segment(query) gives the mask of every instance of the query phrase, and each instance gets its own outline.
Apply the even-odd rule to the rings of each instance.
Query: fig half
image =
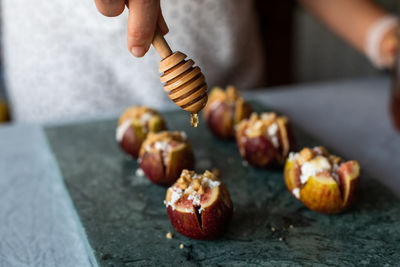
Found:
[[[168,216],[173,227],[180,233],[185,236],[195,239],[213,239],[219,236],[223,233],[231,219],[233,211],[233,205],[228,191],[223,183],[212,173],[207,171],[203,174],[196,174],[192,171],[184,170],[176,183],[167,190],[165,202],[167,209]]]
[[[118,122],[118,126],[116,132],[116,139],[123,151],[127,154],[135,158],[137,158],[142,144],[146,138],[147,134],[150,132],[158,132],[166,129],[166,126],[164,120],[160,114],[154,110],[146,107],[136,106],[135,107],[131,107],[125,110],[121,116]]]
[[[264,168],[269,166],[283,164],[290,150],[294,148],[294,139],[288,118],[284,116],[279,116],[275,113],[263,113],[259,115],[253,113],[249,119],[242,120],[237,127],[236,138],[237,145],[242,158],[252,165],[258,167]]]
[[[330,154],[322,147],[316,147],[312,149],[306,147],[299,153],[291,153],[285,165],[284,173],[284,177],[287,188],[295,198],[300,200],[305,206],[312,210],[323,213],[338,213],[343,211],[349,207],[355,200],[360,176],[360,167],[357,161],[352,160],[344,162],[338,157]]]
[[[186,134],[182,132],[171,132],[163,131],[158,133],[149,133],[146,139],[143,143],[139,155],[139,163],[140,167],[148,178],[154,183],[156,184],[168,186],[174,183],[179,177],[183,169],[194,168],[194,155],[191,147],[186,137]]]
[[[238,94],[237,89],[233,86],[228,86],[225,91],[219,87],[215,87],[210,93],[208,102],[204,110],[204,118],[210,130],[218,137],[225,139],[229,139],[235,137],[235,126],[242,120],[249,117],[252,111],[251,106]]]

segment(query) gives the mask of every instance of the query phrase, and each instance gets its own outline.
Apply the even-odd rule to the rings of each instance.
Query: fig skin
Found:
[[[217,86],[210,92],[209,100],[204,110],[204,118],[209,128],[214,135],[222,139],[233,139],[235,135],[235,126],[242,120],[249,117],[252,112],[252,108],[243,98],[238,95],[236,88],[232,86],[228,86],[225,91]]]
[[[212,199],[212,203],[209,203],[199,215],[197,210],[192,207],[188,209],[193,212],[189,212],[179,208],[180,203],[186,201],[178,201],[176,210],[169,206],[167,208],[167,214],[172,225],[176,231],[183,235],[193,239],[204,240],[209,240],[214,239],[222,235],[225,231],[232,217],[233,211],[233,205],[226,187],[221,183],[219,187],[209,188],[205,191],[204,195],[210,194],[217,195]],[[201,216],[201,226],[199,220],[197,216]],[[203,203],[203,195],[201,200]]]
[[[357,161],[348,161],[340,164],[337,172],[340,182],[338,184],[328,171],[318,173],[309,177],[306,183],[302,187],[300,180],[301,170],[296,160],[287,160],[284,170],[284,178],[287,188],[294,198],[298,199],[308,208],[314,211],[322,213],[333,214],[342,212],[349,208],[356,198],[356,194],[360,177],[360,168]],[[293,189],[299,188],[299,199],[293,194]]]
[[[149,132],[158,132],[166,129],[166,125],[164,120],[160,114],[156,111],[152,109],[146,107],[138,106],[127,108],[121,116],[118,122],[118,127],[128,121],[132,123],[127,127],[120,140],[117,140],[122,150],[128,155],[132,156],[134,158],[138,158],[141,146]],[[152,115],[144,125],[140,121],[141,116],[145,113],[148,113]]]
[[[139,166],[143,171],[148,179],[152,181],[153,183],[164,186],[169,186],[173,184],[178,178],[183,169],[194,169],[194,157],[193,152],[190,146],[185,145],[181,145],[178,149],[169,153],[170,159],[166,167],[164,164],[161,153],[154,151],[149,152],[145,152],[140,158],[140,162]]]
[[[276,150],[271,142],[265,136],[261,136],[250,138],[244,135],[239,142],[239,146],[240,152],[243,158],[249,163],[254,166],[262,168],[269,166],[273,162],[276,157]]]
[[[240,153],[243,159],[253,166],[261,168],[277,167],[283,165],[289,152],[296,147],[293,132],[287,118],[283,116],[277,116],[271,124],[275,122],[278,128],[276,134],[277,140],[279,145],[275,147],[265,131],[260,131],[256,134],[250,135],[246,133],[251,124],[258,120],[258,116],[253,113],[252,117],[247,120],[243,120],[238,126],[236,134],[236,142]]]
[[[122,150],[127,154],[135,158],[137,158],[138,157],[141,146],[146,137],[146,133],[139,127],[132,125],[125,131],[125,132],[122,138],[122,140],[119,144]]]
[[[148,151],[142,147],[141,150],[139,160],[139,165],[148,179],[156,184],[164,186],[171,186],[179,177],[183,169],[193,169],[195,161],[193,150],[187,140],[185,141],[174,141],[168,153],[168,154],[163,156],[163,151],[155,149]],[[168,160],[164,161],[164,156],[166,156]],[[146,144],[147,138],[144,144]]]

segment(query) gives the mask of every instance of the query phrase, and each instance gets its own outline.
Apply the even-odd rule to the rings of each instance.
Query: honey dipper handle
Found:
[[[172,54],[172,52],[168,44],[164,38],[162,34],[158,28],[157,28],[154,35],[153,39],[152,44],[158,53],[162,58],[163,59],[167,57]]]

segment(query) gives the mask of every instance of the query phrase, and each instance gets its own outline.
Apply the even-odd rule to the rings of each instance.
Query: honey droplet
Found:
[[[198,117],[198,113],[191,113],[190,116],[190,122],[192,127],[196,128],[198,125],[199,121]]]

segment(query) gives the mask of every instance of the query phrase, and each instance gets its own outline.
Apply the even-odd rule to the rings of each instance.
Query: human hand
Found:
[[[164,36],[168,32],[168,28],[163,17],[160,6],[160,0],[95,0],[96,6],[100,13],[108,17],[114,17],[120,15],[124,10],[126,4],[129,9],[129,13],[127,29],[127,45],[130,52],[137,57],[141,57],[145,55],[151,44],[157,25]]]

